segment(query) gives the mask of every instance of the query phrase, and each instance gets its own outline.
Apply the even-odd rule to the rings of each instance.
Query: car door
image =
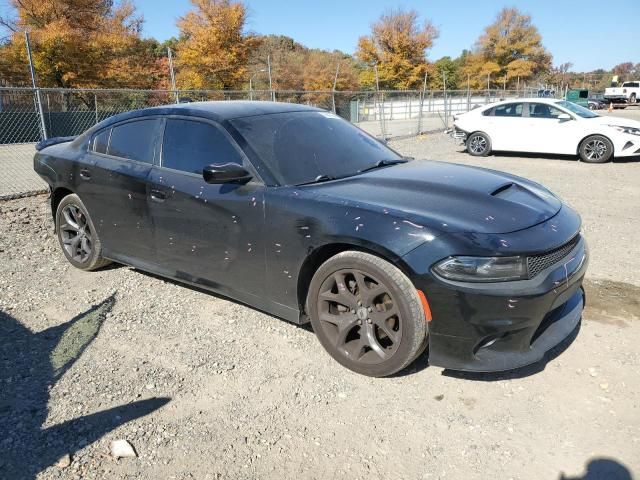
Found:
[[[174,116],[166,118],[163,138],[160,165],[153,168],[150,174],[151,188],[147,199],[154,225],[157,270],[170,276],[230,294],[243,293],[260,296],[264,291],[264,184],[255,176],[248,184],[209,184],[204,181],[202,171],[205,166],[216,163],[238,163],[250,169],[247,159],[226,131],[221,126],[203,119]]]
[[[526,115],[526,129],[528,133],[522,140],[525,151],[538,153],[561,154],[575,154],[579,140],[579,126],[575,116],[551,104],[531,102],[527,104],[525,111]],[[558,117],[563,114],[568,114],[572,119],[562,119]]]
[[[161,122],[160,118],[142,118],[128,121],[108,127],[96,133],[91,140],[88,151],[82,164],[78,166],[77,192],[87,207],[102,243],[105,256],[128,263],[133,263],[149,261],[155,256],[153,240],[152,225],[147,204],[148,175],[155,160],[159,154],[159,141]]]
[[[485,121],[486,127],[485,131],[489,136],[491,140],[493,150],[514,151],[520,151],[521,147],[521,140],[526,134],[523,116],[523,102],[514,102],[504,104],[498,105],[487,111],[483,117]]]

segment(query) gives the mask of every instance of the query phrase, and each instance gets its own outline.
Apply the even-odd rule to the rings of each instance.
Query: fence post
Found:
[[[379,78],[378,74],[377,63],[374,67],[376,86],[380,116],[381,132],[383,139],[386,139],[385,123],[384,106],[384,97],[381,96],[379,85]]]
[[[32,83],[35,95],[35,102],[38,113],[40,120],[40,124],[43,140],[46,140],[48,138],[42,105],[41,94],[40,90],[37,85],[30,44],[29,33],[25,30],[25,36],[26,46]]]
[[[96,124],[99,123],[98,105],[97,98],[97,94],[94,93],[94,98],[95,116],[95,122]]]
[[[426,93],[427,80],[428,76],[428,72],[425,72],[424,82],[423,83],[423,87],[420,98],[420,106],[418,122],[418,129],[417,133],[420,134],[422,131],[423,109],[424,105],[424,101]]]
[[[336,110],[335,95],[337,82],[339,71],[340,64],[338,62],[336,69],[336,71],[333,84],[332,95],[332,103],[333,113],[336,114]]]
[[[273,91],[272,78],[272,72],[270,59],[270,55],[268,55],[267,59],[268,67],[269,87],[270,91],[271,101],[275,102],[275,92]]]
[[[170,73],[171,87],[173,91],[175,99],[175,103],[178,104],[179,102],[179,96],[178,92],[176,88],[175,75],[174,71],[173,62],[172,52],[171,48],[167,48],[168,58]]]

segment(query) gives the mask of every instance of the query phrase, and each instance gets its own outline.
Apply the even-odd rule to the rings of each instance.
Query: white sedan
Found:
[[[468,153],[475,156],[484,156],[493,151],[503,151],[571,155],[578,155],[582,161],[592,163],[604,163],[614,157],[640,156],[640,122],[623,118],[608,116],[601,116],[587,109],[565,100],[534,98],[526,98],[497,102],[454,117],[454,136],[465,141]]]

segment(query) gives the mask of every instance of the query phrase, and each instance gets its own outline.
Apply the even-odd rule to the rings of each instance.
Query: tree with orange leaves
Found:
[[[372,66],[377,65],[380,87],[386,89],[402,89],[419,88],[422,84],[427,67],[426,51],[431,47],[438,34],[437,30],[428,19],[419,25],[418,14],[415,10],[406,11],[399,9],[389,11],[381,16],[379,20],[372,25],[371,35],[360,37],[356,54],[359,59]],[[360,81],[366,86],[375,86],[375,77],[372,68],[363,70]]]
[[[487,84],[487,77],[493,83],[512,85],[519,79],[527,80],[550,70],[552,57],[542,44],[542,39],[530,16],[522,13],[517,8],[504,8],[498,15],[494,23],[488,26],[477,41],[473,52],[467,56],[462,72],[463,76],[469,75],[472,88],[484,88]]]
[[[9,41],[1,47],[0,55],[4,60],[0,65],[0,77],[7,77],[18,83],[28,79],[28,67],[25,44],[24,31],[30,31],[35,68],[40,86],[69,88],[90,87],[153,87],[159,75],[156,58],[150,45],[139,37],[143,19],[136,14],[134,5],[126,0],[115,6],[112,0],[9,0],[15,14],[13,19],[0,18],[0,25],[9,31]]]
[[[219,89],[236,88],[246,80],[247,73],[246,68],[250,52],[256,43],[255,38],[244,34],[246,11],[243,2],[230,0],[190,0],[195,8],[177,21],[181,39],[177,47],[176,63],[178,68],[177,81],[181,88],[194,89],[214,88]]]

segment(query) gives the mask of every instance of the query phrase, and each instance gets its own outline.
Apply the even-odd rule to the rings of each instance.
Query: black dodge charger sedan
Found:
[[[305,106],[263,102],[204,102],[145,109],[112,116],[76,138],[51,139],[38,145],[33,167],[50,185],[52,211],[61,248],[71,265],[89,271],[113,261],[213,291],[295,323],[310,322],[320,342],[333,358],[351,370],[370,376],[386,376],[403,369],[427,348],[430,364],[458,370],[501,371],[533,363],[578,328],[584,301],[581,285],[587,266],[587,251],[579,215],[541,185],[515,176],[486,169],[405,158],[355,126],[326,111]]]

